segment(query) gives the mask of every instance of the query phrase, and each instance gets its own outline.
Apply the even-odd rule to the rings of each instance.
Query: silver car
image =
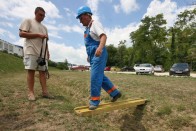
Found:
[[[164,72],[164,69],[162,65],[155,65],[154,70],[154,72]]]
[[[154,66],[153,65],[148,63],[143,63],[145,64],[141,64],[136,68],[135,69],[136,74],[153,74],[154,76]]]

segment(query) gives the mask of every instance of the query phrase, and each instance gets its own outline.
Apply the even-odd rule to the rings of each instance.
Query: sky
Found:
[[[18,36],[19,31],[19,27],[22,21],[27,18],[35,18],[34,11],[36,7],[40,6],[44,8],[46,12],[46,17],[42,23],[47,27],[49,35],[49,39],[48,43],[50,54],[50,60],[57,62],[63,62],[66,60],[70,63],[80,65],[90,65],[87,61],[87,56],[83,38],[83,33],[85,29],[76,17],[77,13],[77,9],[82,6],[86,5],[90,7],[93,13],[93,19],[99,21],[103,26],[107,36],[106,46],[111,44],[117,47],[120,41],[126,40],[126,46],[128,47],[132,46],[132,44],[129,35],[132,32],[138,29],[142,19],[146,16],[154,17],[158,14],[162,13],[167,22],[166,28],[172,27],[176,19],[178,14],[186,9],[190,9],[195,8],[195,6],[191,6],[196,0],[0,0],[0,38],[13,44],[23,46],[24,40]]]

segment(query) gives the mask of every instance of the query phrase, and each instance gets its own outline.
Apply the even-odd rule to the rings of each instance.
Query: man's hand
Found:
[[[96,49],[95,56],[98,57],[102,54],[102,49],[104,48],[106,41],[107,38],[105,34],[101,34],[100,37],[100,43],[98,48]]]
[[[39,34],[39,37],[43,39],[46,38],[48,38],[48,36],[44,34]]]
[[[95,56],[98,57],[102,54],[102,49],[103,48],[99,47],[96,49]]]
[[[48,35],[44,34],[31,33],[26,31],[20,30],[19,35],[20,37],[30,39],[38,38],[45,39],[43,38],[48,38]]]

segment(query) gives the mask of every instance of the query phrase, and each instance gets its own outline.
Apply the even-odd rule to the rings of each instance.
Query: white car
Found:
[[[143,63],[145,64],[141,64],[136,68],[135,69],[136,74],[153,74],[154,76],[154,66],[153,65],[148,63]]]
[[[154,70],[156,72],[164,72],[164,69],[162,65],[155,65]]]
[[[140,64],[135,64],[133,68],[134,68],[135,72],[136,71]]]

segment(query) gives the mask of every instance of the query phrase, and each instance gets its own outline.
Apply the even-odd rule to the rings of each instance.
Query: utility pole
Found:
[[[173,27],[172,28],[172,39],[171,46],[171,50],[172,58],[171,56],[172,60],[173,64],[174,63],[176,58],[176,53],[174,52],[176,52],[175,39],[175,33]]]

